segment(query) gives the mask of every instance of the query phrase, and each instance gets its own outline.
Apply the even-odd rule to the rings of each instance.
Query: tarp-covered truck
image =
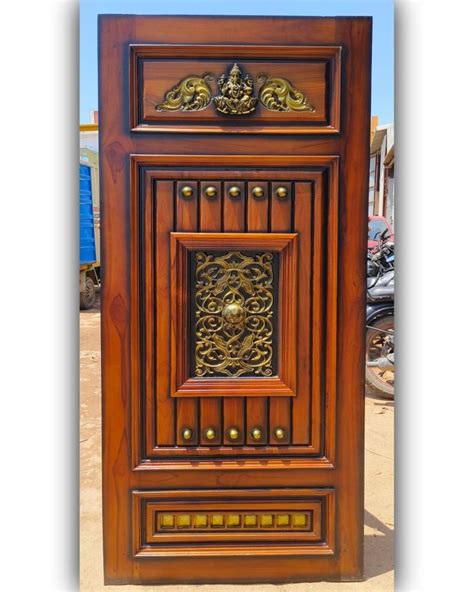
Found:
[[[95,288],[100,285],[100,220],[99,197],[98,153],[88,148],[80,148],[80,155],[80,305],[81,309],[88,309],[93,307],[95,300]]]

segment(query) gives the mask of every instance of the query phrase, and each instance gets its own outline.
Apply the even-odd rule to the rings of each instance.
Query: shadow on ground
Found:
[[[394,530],[390,528],[381,521],[375,516],[365,509],[364,518],[364,524],[378,532],[370,534],[364,536],[364,552],[365,556],[364,569],[364,575],[365,579],[369,579],[391,571],[393,570]]]

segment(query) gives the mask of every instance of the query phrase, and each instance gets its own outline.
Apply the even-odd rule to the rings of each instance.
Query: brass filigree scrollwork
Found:
[[[293,86],[287,78],[273,77],[263,73],[258,75],[257,80],[261,85],[258,96],[254,96],[255,88],[254,81],[250,75],[244,75],[239,65],[235,63],[228,74],[222,74],[217,82],[220,94],[212,97],[212,90],[208,82],[215,80],[214,74],[207,72],[200,76],[192,75],[182,79],[179,83],[166,93],[163,102],[154,106],[157,111],[199,111],[207,108],[212,102],[218,112],[227,115],[248,115],[254,112],[259,102],[269,111],[278,112],[303,111],[315,111],[314,107],[309,103],[304,93]]]
[[[207,81],[211,81],[215,78],[211,73],[205,72],[201,77],[192,75],[183,79],[175,86],[165,94],[164,101],[155,106],[156,111],[199,111],[205,109],[210,104],[212,97],[212,91]]]
[[[272,111],[281,111],[285,112],[292,111],[315,111],[314,107],[308,102],[304,94],[299,90],[294,87],[290,81],[284,78],[269,77],[267,74],[259,74],[257,79],[262,85],[259,91],[259,100],[266,109]]]
[[[274,346],[273,342],[274,272],[273,267],[274,257],[273,253],[264,252],[253,255],[233,251],[224,254],[199,252],[195,253],[195,271],[194,275],[195,287],[194,303],[195,315],[195,341],[194,372],[197,377],[212,376],[223,376],[236,377],[244,375],[268,377],[274,374],[273,364]]]
[[[222,74],[218,81],[218,86],[222,94],[212,99],[218,111],[224,114],[233,115],[244,115],[252,113],[255,109],[258,102],[258,98],[253,96],[254,90],[254,81],[249,75],[243,76],[242,72],[239,66],[235,63],[230,71],[229,75]]]

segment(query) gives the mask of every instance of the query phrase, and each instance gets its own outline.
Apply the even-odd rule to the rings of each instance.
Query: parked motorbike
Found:
[[[395,286],[394,255],[394,244],[390,239],[387,231],[379,237],[378,246],[368,252],[367,269],[366,350],[366,384],[373,393],[388,399],[394,399],[395,359],[394,326],[394,290]]]

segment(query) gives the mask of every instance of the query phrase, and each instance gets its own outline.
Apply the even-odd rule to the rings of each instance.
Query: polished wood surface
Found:
[[[340,121],[341,46],[290,46],[274,44],[270,45],[183,45],[179,44],[161,45],[131,45],[130,65],[131,69],[130,101],[132,130],[140,132],[169,131],[192,133],[253,133],[258,132],[286,134],[302,133],[321,134],[339,132]],[[220,76],[227,73],[235,61],[251,79],[257,87],[262,85],[262,77],[288,80],[297,91],[303,93],[310,108],[304,110],[270,111],[259,104],[254,114],[243,122],[222,119],[211,105],[203,109],[184,112],[178,109],[170,111],[156,109],[170,90],[187,77],[205,77],[212,93],[219,94],[217,83]]]
[[[100,21],[100,129],[103,276],[102,315],[104,570],[106,583],[288,582],[322,580],[356,580],[362,578],[363,490],[363,420],[365,276],[371,29],[370,18],[159,17],[101,16]],[[180,290],[172,279],[173,233],[179,237],[231,233],[244,251],[253,236],[295,235],[295,273],[280,279],[280,287],[294,284],[296,347],[283,343],[278,329],[279,357],[296,357],[293,395],[287,396],[242,392],[213,396],[199,392],[173,397],[173,359],[182,362],[190,352],[181,341],[171,347],[176,328],[173,306],[189,297],[185,277]],[[221,75],[237,62],[254,78],[265,66],[272,75],[287,78],[318,105],[324,95],[324,110],[266,113],[260,105],[248,116],[221,116],[212,106],[196,113],[155,111],[154,105],[167,85],[186,74],[200,74],[204,59]]]

